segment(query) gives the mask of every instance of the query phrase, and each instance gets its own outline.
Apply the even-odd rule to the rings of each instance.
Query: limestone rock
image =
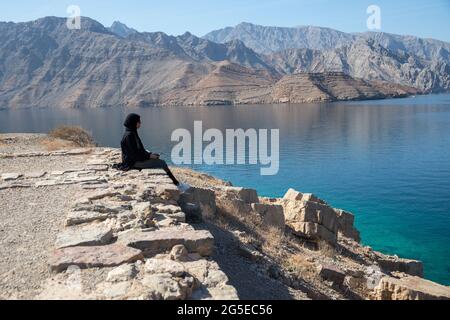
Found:
[[[42,181],[38,181],[35,183],[35,187],[37,188],[41,187],[52,186],[61,185],[61,182],[59,182],[56,180],[44,180]]]
[[[150,220],[153,216],[153,211],[149,202],[139,202],[141,203],[134,204],[133,207],[133,213],[137,216],[145,219],[149,218]]]
[[[148,254],[162,253],[171,250],[176,245],[183,244],[190,253],[198,253],[203,256],[208,256],[212,254],[214,246],[214,239],[210,232],[205,230],[182,230],[175,228],[167,228],[165,229],[148,232],[143,232],[138,230],[134,230],[120,234],[118,238],[118,242],[141,250]]]
[[[5,173],[1,174],[1,179],[5,181],[11,181],[19,179],[21,176],[22,178],[22,174],[16,173]]]
[[[94,224],[90,225],[81,227],[68,227],[58,234],[55,244],[56,249],[71,247],[80,246],[92,246],[103,245],[107,244],[111,241],[113,234],[112,229],[104,225],[100,224]]]
[[[444,286],[418,277],[408,276],[399,279],[392,277],[386,277],[382,278],[379,284],[374,291],[373,298],[377,300],[450,300],[450,287]]]
[[[97,286],[97,291],[101,293],[102,298],[105,298],[111,300],[117,299],[121,300],[128,296],[132,286],[132,282],[130,281],[109,281],[101,283]]]
[[[221,270],[219,266],[216,262],[203,259],[196,259],[198,260],[186,261],[182,263],[187,273],[195,277],[204,287],[208,289],[217,288],[227,288],[229,279],[226,274]]]
[[[134,264],[124,264],[109,272],[106,281],[111,282],[120,282],[132,280],[136,275],[138,272]]]
[[[295,234],[302,237],[313,240],[324,240],[333,244],[337,242],[337,234],[333,233],[321,225],[315,223],[309,222],[294,222],[289,224]]]
[[[312,222],[323,226],[333,233],[337,233],[338,228],[336,212],[330,207],[326,205],[319,203],[307,201],[307,202],[290,201],[285,204],[284,209],[286,221],[299,222]]]
[[[107,190],[105,191],[101,191],[93,194],[88,197],[88,200],[92,201],[94,200],[98,200],[111,197],[119,196],[120,194],[120,193],[116,191]]]
[[[238,294],[236,290],[233,286],[227,285],[226,286],[211,288],[208,289],[208,293],[209,295],[211,300],[239,300],[239,298]]]
[[[291,201],[318,202],[316,203],[327,204],[322,200],[320,199],[316,196],[312,194],[304,193],[306,194],[297,191],[291,188],[287,192],[283,198],[284,200]]]
[[[181,212],[176,212],[171,214],[167,214],[167,216],[174,220],[177,223],[185,223],[186,221],[186,217],[185,213]]]
[[[189,261],[183,262],[183,265],[185,269],[188,273],[196,278],[199,282],[204,283],[208,274],[209,267],[210,265],[208,260],[202,259],[194,259],[193,261]]]
[[[324,240],[333,243],[337,242],[338,222],[337,214],[334,209],[323,203],[308,201],[286,200],[284,198],[281,202],[283,206],[286,224],[293,229],[294,233],[300,236],[315,240]]]
[[[170,258],[175,261],[183,261],[187,259],[188,257],[188,251],[184,245],[177,245],[173,247],[170,253]]]
[[[117,205],[112,205],[100,204],[98,203],[92,204],[89,200],[85,199],[88,201],[84,202],[79,202],[75,203],[73,210],[76,211],[92,211],[101,213],[118,214],[124,211],[128,210],[132,210],[132,206],[127,204],[116,206]]]
[[[49,265],[53,271],[60,272],[66,269],[70,266],[77,266],[81,268],[113,267],[126,263],[131,263],[136,261],[142,259],[142,253],[140,250],[132,248],[119,244],[110,244],[112,245],[84,247],[72,247],[54,250],[51,254],[49,260]]]
[[[233,197],[244,202],[248,204],[257,203],[259,202],[259,199],[256,190],[247,188],[237,187],[222,187],[219,189],[226,193],[228,197]]]
[[[226,274],[221,270],[217,267],[214,268],[210,266],[207,275],[206,279],[205,277],[204,285],[209,288],[218,288],[226,286],[229,280]]]
[[[150,289],[149,298],[156,300],[184,300],[189,298],[192,293],[194,286],[194,279],[191,277],[187,277],[183,279],[175,279],[169,274],[150,274],[143,277],[142,284]]]
[[[173,260],[153,258],[146,261],[145,266],[145,271],[150,274],[158,274],[167,273],[171,275],[176,277],[180,277],[184,275],[186,271],[182,264]]]
[[[318,273],[323,279],[331,281],[335,284],[338,285],[342,285],[344,282],[346,275],[343,271],[336,267],[331,265],[319,265],[317,269],[318,269]]]
[[[37,171],[33,172],[27,173],[25,175],[25,179],[26,178],[34,179],[41,178],[46,175],[46,172],[44,171]]]
[[[337,215],[338,230],[342,235],[355,241],[359,243],[360,241],[360,234],[358,230],[354,227],[354,215],[350,213],[343,210],[338,209],[334,209]]]
[[[252,203],[252,209],[263,217],[263,221],[265,225],[269,227],[273,227],[281,230],[285,230],[285,219],[282,205],[267,204],[257,203]]]
[[[200,223],[203,221],[203,217],[202,210],[199,204],[189,203],[182,203],[184,204],[180,204],[184,213],[185,213],[186,221],[190,223]]]
[[[414,276],[423,277],[423,262],[416,260],[404,259],[396,257],[389,256],[378,254],[378,256],[382,256],[376,260],[381,268],[389,272],[396,271],[405,273]]]
[[[187,191],[180,195],[180,198],[178,202],[184,211],[185,207],[190,204],[198,205],[201,208],[202,216],[207,217],[213,217],[216,213],[217,208],[216,207],[216,198],[215,193],[213,190],[195,187],[190,187]]]
[[[180,192],[176,186],[172,184],[161,184],[163,185],[158,185],[155,190],[155,193],[159,196],[165,199],[171,200],[178,201],[180,196]]]
[[[111,214],[107,213],[103,213],[94,211],[72,211],[68,213],[66,220],[66,226],[71,226],[78,225],[95,221],[103,221],[111,217]]]
[[[314,202],[324,204],[326,205],[326,202],[320,199],[316,196],[313,194],[309,193],[305,193],[304,195],[303,193],[302,201],[309,202]]]
[[[303,195],[302,193],[295,190],[291,188],[287,192],[284,196],[283,198],[284,200],[297,201],[301,201],[303,197]]]
[[[159,205],[154,206],[155,210],[160,213],[167,213],[169,214],[178,212],[182,209],[179,206],[162,204],[157,204]]]

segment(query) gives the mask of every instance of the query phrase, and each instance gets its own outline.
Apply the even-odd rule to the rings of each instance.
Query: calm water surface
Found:
[[[424,260],[426,277],[450,286],[450,94],[402,99],[364,102],[350,102],[329,104],[229,106],[184,108],[149,108],[136,110],[143,116],[143,129],[139,132],[147,147],[154,151],[163,152],[168,159],[174,144],[170,140],[172,131],[177,128],[193,129],[193,121],[202,120],[204,129],[213,128],[223,129],[248,128],[280,129],[280,170],[278,175],[270,177],[260,177],[259,166],[192,166],[197,169],[213,174],[234,184],[255,188],[264,196],[282,196],[289,187],[316,194],[334,206],[355,212],[357,228],[361,231],[364,244],[386,253]],[[80,125],[92,132],[97,142],[105,146],[118,147],[122,132],[122,120],[130,110],[117,109],[77,110],[38,109],[34,110],[0,110],[0,132],[47,132],[59,124]]]

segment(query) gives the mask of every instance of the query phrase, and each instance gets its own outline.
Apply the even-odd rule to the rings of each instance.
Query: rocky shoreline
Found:
[[[259,197],[255,190],[237,187],[213,177],[186,169],[174,168],[177,175],[192,186],[187,192],[181,193],[160,170],[121,172],[112,170],[110,166],[121,158],[119,150],[107,148],[68,148],[49,151],[45,135],[18,135],[0,135],[0,231],[0,299],[135,299],[139,300],[170,299],[360,299],[393,300],[450,299],[450,288],[424,279],[422,262],[382,254],[359,244],[359,233],[353,225],[354,217],[351,213],[333,208],[314,195],[290,189],[283,198],[273,199]]]

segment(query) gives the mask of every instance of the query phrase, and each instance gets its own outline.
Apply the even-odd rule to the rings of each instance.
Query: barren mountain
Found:
[[[122,23],[119,21],[115,21],[112,25],[112,26],[108,28],[108,30],[117,35],[125,38],[133,34],[135,34],[139,32],[134,29],[130,28],[126,25]]]
[[[210,32],[204,38],[215,42],[222,43],[234,40],[240,40],[257,52],[263,54],[268,54],[292,48],[304,48],[320,50],[326,50],[338,47],[352,43],[356,38],[356,36],[331,29],[311,26],[304,26],[295,28],[277,27],[266,27],[244,22],[236,26]]]
[[[423,39],[411,36],[402,36],[376,32],[371,32],[359,34],[349,34],[326,28],[312,27],[285,28],[260,26],[247,23],[242,23],[233,28],[227,28],[209,33],[203,38],[220,43],[235,40],[241,40],[247,46],[261,54],[266,55],[268,64],[276,67],[279,72],[290,74],[298,72],[343,72],[355,77],[370,80],[381,80],[414,87],[429,92],[438,92],[450,90],[450,43],[431,39]]]
[[[336,49],[323,51],[307,49],[290,49],[267,56],[267,62],[272,65],[280,72],[289,74],[303,72],[343,72],[357,78],[361,78],[369,80],[380,80],[415,87],[428,92],[436,92],[447,91],[450,87],[450,64],[440,59],[428,61],[403,51],[392,52],[371,40],[360,39],[353,44]]]
[[[364,80],[354,79],[342,73],[328,73],[330,69],[320,66],[320,58],[316,63],[318,68],[304,68],[307,74],[289,75],[303,70],[280,61],[283,53],[268,57],[258,54],[238,39],[222,44],[199,38],[189,33],[176,37],[160,33],[140,33],[117,22],[109,29],[89,18],[82,18],[81,30],[68,30],[65,18],[49,17],[26,23],[0,23],[0,108],[31,107],[80,107],[229,104],[318,101],[328,101],[397,96],[418,92],[414,89]],[[330,82],[334,88],[339,88],[340,93],[330,89]],[[313,74],[324,71],[323,76]],[[331,71],[348,71],[337,68]]]
[[[138,33],[130,35],[128,39],[136,41],[141,41],[146,43],[153,47],[164,49],[175,53],[180,56],[197,61],[216,62],[225,61],[225,60],[242,65],[247,67],[259,69],[265,69],[274,72],[275,70],[270,66],[257,54],[252,50],[247,47],[239,40],[233,40],[224,44],[217,43],[197,37],[188,32],[180,36],[170,36],[161,32],[153,33]]]

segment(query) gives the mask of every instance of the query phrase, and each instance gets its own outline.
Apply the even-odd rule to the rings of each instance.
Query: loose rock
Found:
[[[143,258],[140,250],[117,244],[113,244],[112,245],[85,247],[72,247],[54,250],[49,259],[49,264],[52,270],[58,272],[64,271],[68,267],[72,265],[82,268],[109,267],[114,267],[126,263],[131,263]]]

